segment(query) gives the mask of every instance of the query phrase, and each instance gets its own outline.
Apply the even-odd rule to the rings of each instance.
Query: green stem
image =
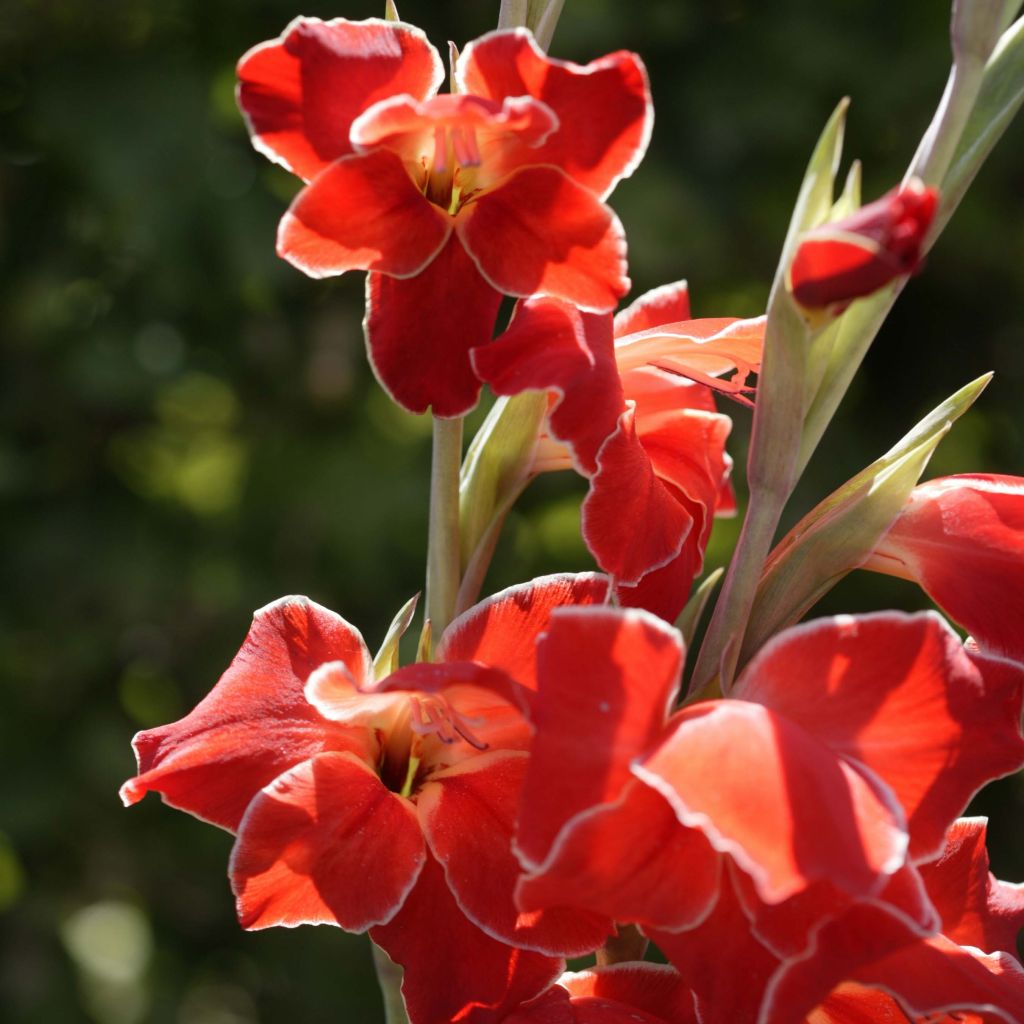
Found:
[[[459,499],[459,478],[462,454],[463,418],[445,419],[434,416],[426,590],[426,615],[431,623],[433,636],[439,637],[454,615],[460,582]]]
[[[385,952],[371,940],[371,945],[374,965],[384,1005],[386,1024],[410,1024],[401,992],[401,985],[403,974],[401,967],[392,962]]]

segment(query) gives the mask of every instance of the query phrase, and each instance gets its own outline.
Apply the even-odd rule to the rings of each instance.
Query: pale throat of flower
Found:
[[[482,162],[476,130],[462,125],[439,124],[434,127],[434,147],[432,161],[428,162],[424,155],[423,162],[426,178],[423,192],[431,202],[446,209],[449,214],[454,215],[461,205],[463,198],[474,190],[475,170]]]
[[[442,765],[445,759],[438,746],[451,747],[460,742],[464,742],[477,751],[487,750],[489,745],[475,734],[474,730],[483,724],[483,720],[467,717],[458,712],[445,697],[437,694],[408,694],[405,711],[389,730],[382,752],[381,776],[390,788],[407,798],[411,796],[421,778],[421,768],[429,770]]]

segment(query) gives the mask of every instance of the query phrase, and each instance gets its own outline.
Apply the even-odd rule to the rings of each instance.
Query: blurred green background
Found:
[[[375,648],[397,606],[422,585],[430,425],[390,408],[367,370],[361,338],[362,275],[312,282],[274,257],[274,227],[298,183],[252,150],[233,102],[233,64],[247,47],[276,35],[295,14],[359,17],[381,14],[382,1],[208,0],[5,0],[0,21],[0,232],[2,599],[0,626],[0,1018],[7,1022],[234,1024],[381,1020],[365,940],[327,928],[242,934],[224,875],[231,837],[149,800],[125,812],[115,790],[133,771],[132,732],[183,715],[210,687],[244,638],[252,610],[286,592],[304,592],[355,622]],[[948,68],[947,11],[936,0],[804,2],[568,0],[552,52],[582,61],[620,47],[638,50],[649,66],[658,117],[647,161],[612,197],[630,235],[632,276],[638,289],[688,276],[697,316],[760,313],[795,190],[818,129],[842,94],[853,96],[847,152],[865,160],[865,195],[871,199],[899,179],[942,89]],[[989,368],[998,375],[979,405],[940,448],[929,475],[974,469],[1024,473],[1024,124],[1014,125],[881,336],[798,495],[798,512],[879,454],[942,397]],[[537,483],[511,518],[491,579],[492,589],[553,569],[589,566],[576,529],[582,482],[567,475]],[[437,43],[464,42],[494,26],[498,3],[478,0],[403,0],[399,8]],[[1021,784],[1012,779],[986,791],[977,806],[992,815],[994,866],[1004,878],[1024,879]],[[851,577],[826,602],[828,611],[921,605],[916,591],[900,582]],[[736,532],[730,523],[717,530],[708,560],[720,565]],[[740,464],[749,417],[738,409],[734,452]]]

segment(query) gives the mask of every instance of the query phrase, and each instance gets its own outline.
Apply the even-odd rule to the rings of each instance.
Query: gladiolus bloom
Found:
[[[1024,663],[1024,480],[1018,476],[960,475],[931,480],[915,488],[906,505],[863,568],[913,580],[954,620],[965,627],[983,650]]]
[[[166,802],[237,834],[228,869],[243,928],[329,923],[357,932],[366,930],[405,970],[403,990],[413,1024],[441,1024],[470,1005],[508,1009],[544,990],[563,967],[560,956],[588,953],[606,937],[605,921],[595,914],[520,914],[511,898],[519,867],[510,849],[515,813],[531,736],[525,715],[535,686],[531,644],[557,605],[604,601],[609,586],[601,576],[550,576],[496,595],[455,620],[441,638],[435,663],[410,665],[374,682],[372,660],[360,634],[340,617],[304,598],[284,598],[257,612],[245,644],[211,693],[182,721],[140,733],[134,740],[140,771],[121,788],[123,801],[133,805],[149,791],[160,792]]]
[[[703,1024],[752,1020],[780,963],[802,961],[841,916],[852,929],[861,916],[892,923],[897,936],[926,934],[937,925],[914,868],[941,853],[949,826],[979,786],[1024,764],[1024,744],[1019,727],[1024,671],[1007,661],[975,659],[937,615],[892,613],[819,620],[787,630],[771,641],[745,668],[727,699],[698,702],[673,713],[683,651],[677,632],[643,612],[596,609],[557,610],[538,646],[538,694],[532,711],[537,731],[523,791],[516,845],[526,873],[516,892],[522,908],[579,907],[642,926],[694,988]],[[796,1013],[780,1014],[778,1021],[798,1019],[831,991],[832,985]],[[744,984],[736,985],[737,964],[743,964]]]
[[[405,409],[457,416],[474,406],[481,388],[469,362],[468,350],[491,339],[501,295],[551,295],[592,311],[610,310],[628,289],[622,226],[603,200],[619,180],[633,171],[647,146],[652,118],[647,76],[637,56],[620,51],[583,66],[547,58],[525,29],[491,33],[467,45],[455,68],[456,94],[436,95],[444,76],[441,59],[420,30],[400,22],[296,19],[279,39],[255,47],[239,61],[239,100],[256,147],[308,182],[280,223],[278,253],[310,276],[322,277],[354,270],[369,270],[365,327],[369,358],[383,386]]]
[[[898,277],[915,273],[921,265],[923,244],[938,205],[938,191],[914,179],[895,189],[843,219],[822,225],[807,233],[799,244],[789,271],[790,289],[795,300],[808,310],[832,309],[837,314],[854,299],[871,294]]]
[[[701,567],[714,515],[730,514],[736,509],[729,481],[732,463],[724,447],[732,422],[715,409],[713,389],[742,398],[749,375],[759,368],[765,319],[691,319],[685,281],[649,292],[615,316],[584,313],[566,303],[544,298],[520,302],[507,331],[491,344],[471,353],[477,373],[500,395],[511,396],[526,390],[547,390],[550,396],[546,431],[535,452],[533,472],[573,467],[590,481],[590,491],[582,506],[582,535],[600,567],[613,576],[619,601],[624,605],[644,607],[671,621],[677,616]]]

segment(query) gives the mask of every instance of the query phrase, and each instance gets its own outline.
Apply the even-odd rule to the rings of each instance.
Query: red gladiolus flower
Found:
[[[834,924],[837,957],[845,934],[860,936],[860,919],[894,921],[890,931],[926,935],[938,925],[913,868],[942,852],[946,830],[979,786],[1024,764],[1024,743],[1019,728],[1024,671],[1006,660],[973,658],[937,615],[892,613],[820,620],[780,633],[744,670],[727,699],[701,702],[669,714],[678,688],[682,650],[677,632],[642,612],[605,609],[558,610],[538,647],[538,694],[533,713],[537,730],[522,796],[517,848],[526,873],[517,890],[521,908],[582,907],[644,928],[694,988],[703,1024],[753,1020],[781,963],[801,962]],[[832,985],[809,1003],[777,1020],[797,1020],[829,993]],[[737,964],[743,964],[743,985],[736,985]]]
[[[732,422],[716,411],[712,389],[742,397],[748,376],[759,368],[765,318],[692,320],[684,281],[647,293],[616,316],[583,313],[569,304],[549,299],[532,299],[519,303],[508,330],[493,343],[471,353],[476,371],[498,394],[509,396],[528,390],[547,390],[551,395],[546,433],[536,449],[533,471],[575,468],[591,482],[582,510],[583,537],[599,565],[613,576],[621,604],[644,607],[671,621],[683,609],[694,577],[700,572],[713,516],[732,513],[736,506],[729,482],[731,461],[724,447]]]
[[[366,330],[369,358],[383,386],[406,409],[444,416],[462,415],[476,403],[480,387],[468,359],[469,348],[490,341],[501,295],[554,295],[590,310],[610,310],[627,290],[622,226],[602,200],[639,163],[649,138],[652,114],[645,70],[637,57],[621,51],[583,66],[547,58],[526,30],[493,32],[466,46],[455,72],[457,95],[435,95],[445,75],[437,52],[415,26],[373,19],[361,22],[299,18],[277,39],[254,48],[239,61],[239,101],[257,148],[308,182],[280,224],[277,252],[309,275],[319,277],[355,270],[369,270]]]
[[[914,273],[919,269],[922,259],[921,250],[938,205],[938,191],[913,178],[906,185],[895,189],[843,219],[823,225],[808,232],[798,246],[789,271],[790,290],[795,300],[806,309],[815,310],[831,307],[834,313],[841,312],[853,299],[871,294],[898,277]]]
[[[929,481],[915,488],[903,510],[863,568],[913,580],[955,621],[965,627],[983,650],[1024,663],[1024,478],[992,475],[958,475]]]
[[[608,581],[593,575],[547,577],[497,595],[455,620],[440,640],[436,663],[410,665],[374,682],[370,655],[358,631],[334,613],[303,598],[284,598],[257,612],[245,644],[213,691],[180,722],[140,733],[134,740],[140,772],[121,788],[126,805],[155,790],[169,803],[237,834],[229,869],[240,921],[248,929],[326,922],[357,932],[366,930],[406,970],[403,990],[413,1024],[440,1024],[473,1006],[481,1022],[540,993],[562,969],[561,955],[587,953],[605,939],[605,922],[596,914],[521,914],[511,898],[519,868],[509,846],[531,733],[525,716],[535,684],[531,645],[556,606],[605,600]]]
[[[645,962],[625,962],[563,975],[551,989],[504,1019],[503,1024],[697,1024],[692,995],[677,972],[671,967]]]

